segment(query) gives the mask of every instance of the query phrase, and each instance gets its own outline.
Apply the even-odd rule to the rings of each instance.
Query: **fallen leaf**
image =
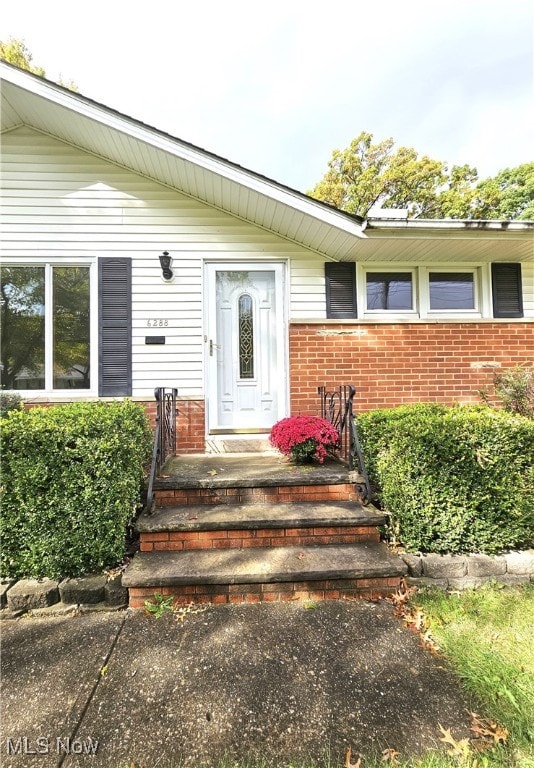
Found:
[[[482,718],[477,712],[471,712],[470,715],[471,720],[470,729],[474,736],[473,742],[483,740],[492,745],[505,744],[508,738],[509,733],[507,729],[488,719]]]
[[[433,638],[429,629],[422,636],[421,641],[424,647],[432,653],[437,655],[441,653],[441,650],[438,645]]]
[[[392,595],[387,598],[387,600],[395,605],[396,609],[400,609],[402,611],[403,608],[407,603],[414,592],[415,588],[408,587],[406,579],[404,577],[401,579],[401,583],[399,589],[395,591]]]
[[[101,668],[100,673],[101,677],[105,676],[105,673],[106,675],[108,669],[108,665],[105,665]]]
[[[352,752],[351,748],[349,748],[346,754],[345,764],[344,768],[360,768],[361,762],[361,757],[359,757],[355,763],[352,763],[351,760],[352,756]]]
[[[466,758],[469,754],[470,748],[469,743],[469,739],[465,738],[458,741],[452,736],[450,729],[444,729],[439,723],[439,728],[444,737],[439,740],[451,746],[451,749],[447,750],[448,754],[452,756],[456,756]]]
[[[421,608],[416,607],[409,610],[405,610],[403,614],[403,620],[406,626],[411,628],[416,631],[420,631],[425,628],[425,620],[423,612]]]
[[[213,469],[207,472],[207,474],[213,476],[218,474],[217,470]]]
[[[306,556],[305,555],[303,552],[299,552],[296,557],[298,558],[296,559],[302,559]]]
[[[383,750],[382,755],[382,760],[385,762],[389,762],[393,765],[399,765],[398,757],[400,753],[392,748],[388,748]]]

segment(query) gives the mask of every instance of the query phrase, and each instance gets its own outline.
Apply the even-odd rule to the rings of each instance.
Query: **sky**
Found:
[[[344,149],[362,130],[372,133],[376,142],[392,137],[397,148],[404,145],[454,166],[466,163],[477,168],[481,179],[534,158],[534,0],[233,0],[142,0],[28,0],[2,3],[0,10],[0,40],[22,39],[49,79],[73,81],[83,95],[302,192],[309,191],[323,176],[333,149]]]

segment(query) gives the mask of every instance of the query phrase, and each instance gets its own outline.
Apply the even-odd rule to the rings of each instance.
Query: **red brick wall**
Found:
[[[203,400],[181,400],[178,396],[177,403],[178,414],[177,423],[177,451],[179,454],[204,453],[205,447],[205,404]],[[156,400],[143,403],[148,414],[151,425],[154,429],[156,416]]]
[[[339,324],[291,324],[290,329],[290,386],[291,414],[313,413],[317,397],[317,387],[324,384],[329,387],[352,383],[357,389],[357,409],[364,410],[422,401],[437,401],[449,404],[456,402],[480,402],[477,391],[491,385],[495,368],[475,366],[497,362],[504,368],[534,360],[534,325],[526,322],[502,323],[474,323]]]
[[[308,528],[274,528],[191,531],[141,532],[140,537],[140,551],[172,551],[214,549],[235,549],[277,546],[298,547],[312,545],[356,544],[365,541],[379,542],[380,535],[376,527],[370,526],[320,526]]]
[[[223,488],[155,489],[156,505],[163,506],[210,504],[234,504],[299,502],[303,501],[324,502],[347,501],[360,501],[357,490],[352,482],[344,484],[260,487],[246,488],[235,487]]]
[[[388,596],[401,588],[401,578],[397,576],[354,579],[331,579],[331,580],[242,584],[216,584],[168,586],[129,587],[129,607],[134,608],[143,608],[146,600],[153,603],[155,593],[174,597],[174,606],[208,603],[246,603],[292,601],[299,600],[350,599],[361,598],[370,599]]]

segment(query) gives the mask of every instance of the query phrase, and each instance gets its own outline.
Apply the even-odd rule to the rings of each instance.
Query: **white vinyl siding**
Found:
[[[67,259],[128,256],[132,258],[133,332],[132,360],[133,397],[152,397],[155,386],[178,386],[181,396],[202,397],[204,344],[202,287],[204,262],[220,259],[226,261],[281,261],[288,264],[290,279],[290,318],[325,317],[323,257],[287,240],[164,186],[28,128],[19,128],[2,136],[2,237],[3,259],[12,263],[56,261]],[[173,259],[174,281],[163,282],[158,257],[163,250],[169,251]],[[166,345],[145,345],[145,336],[166,336]],[[150,327],[154,320],[168,325]]]
[[[522,263],[522,280],[524,316],[527,318],[534,318],[534,262]]]

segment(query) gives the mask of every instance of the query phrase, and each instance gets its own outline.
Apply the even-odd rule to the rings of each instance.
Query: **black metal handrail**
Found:
[[[363,485],[363,492],[367,501],[371,498],[371,488],[359,438],[353,407],[353,402],[356,391],[355,387],[351,385],[343,385],[329,392],[325,386],[318,387],[318,393],[320,397],[321,417],[329,421],[337,430],[340,436],[339,446],[331,453],[351,470],[357,468],[364,481],[359,484]]]
[[[177,394],[177,389],[160,387],[155,389],[154,393],[157,404],[156,424],[150,472],[148,484],[146,509],[150,513],[153,507],[154,494],[153,489],[156,476],[160,471],[168,457],[176,455],[176,422],[177,410],[176,406]]]

